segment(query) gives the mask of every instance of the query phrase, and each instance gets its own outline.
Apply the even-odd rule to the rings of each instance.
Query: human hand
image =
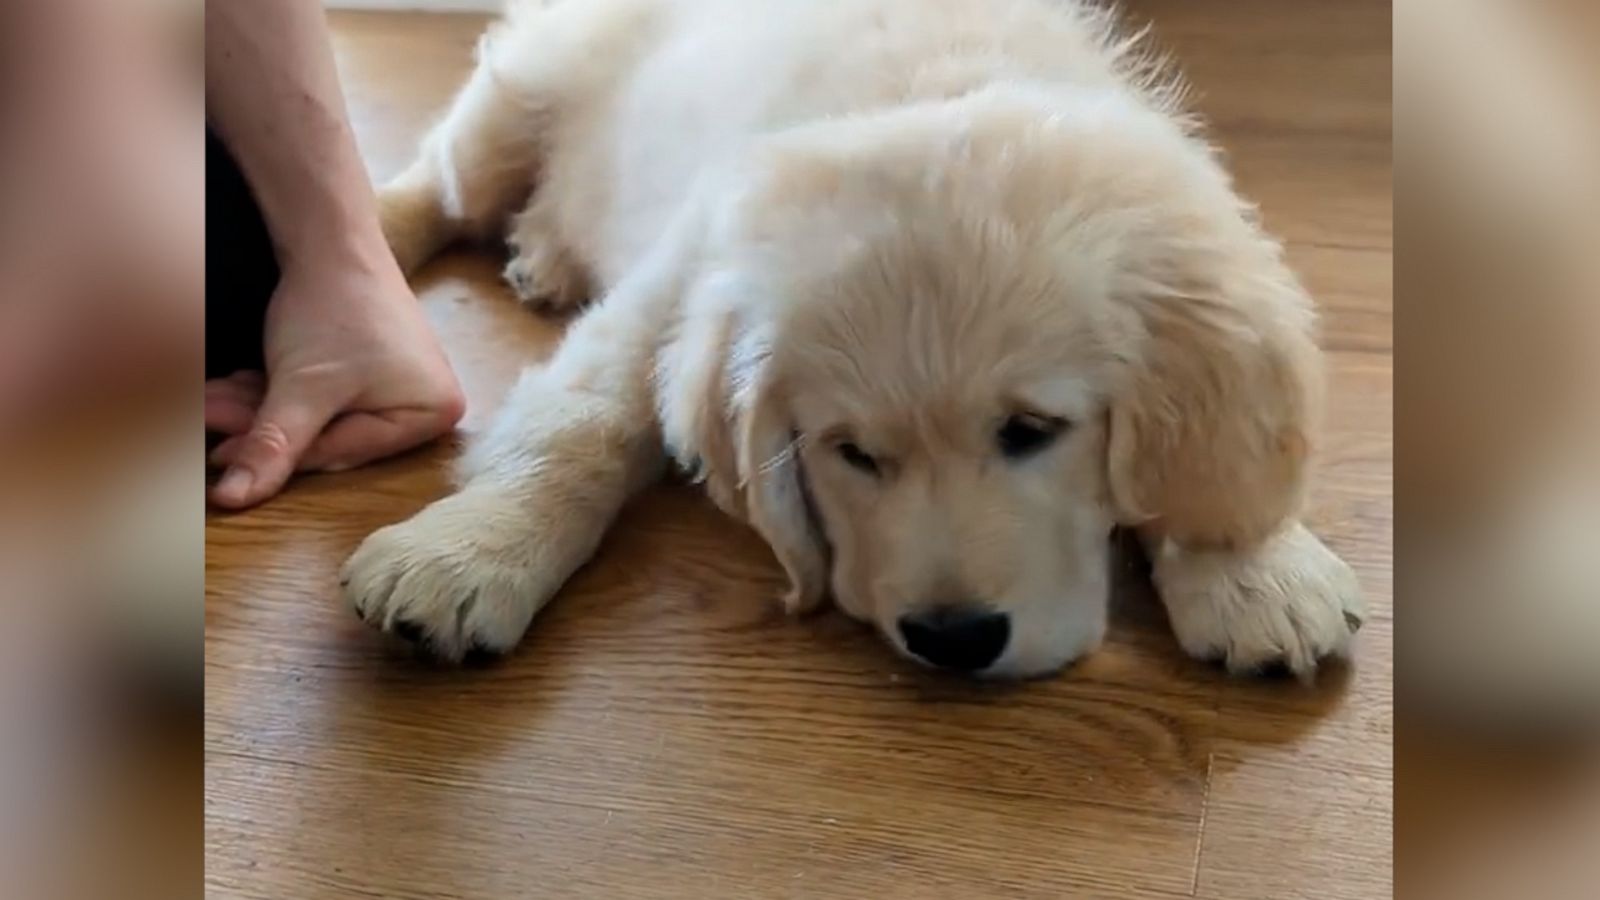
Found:
[[[276,495],[295,471],[335,471],[350,468],[415,447],[449,431],[464,413],[464,397],[446,358],[396,264],[384,251],[299,259],[288,264],[267,310],[264,341],[266,373],[242,372],[206,383],[205,420],[207,430],[231,435],[211,453],[210,463],[227,468],[209,494],[213,504],[243,509]]]

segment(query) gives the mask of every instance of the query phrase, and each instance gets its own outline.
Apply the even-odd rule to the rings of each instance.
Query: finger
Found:
[[[256,406],[230,397],[215,397],[207,395],[204,405],[204,426],[206,431],[232,435],[239,435],[249,430],[256,416]]]
[[[258,396],[264,392],[267,382],[265,373],[260,370],[252,369],[240,369],[227,376],[208,380],[207,385],[225,384],[237,387],[253,390]]]
[[[205,383],[205,396],[210,397],[223,397],[246,401],[259,405],[266,388],[266,380],[262,373],[254,371],[239,371],[229,376],[209,379]]]
[[[227,438],[210,451],[207,458],[207,465],[213,469],[220,468],[225,468],[232,463],[247,435],[243,433],[238,433]]]
[[[258,372],[238,372],[231,376],[206,381],[204,393],[204,418],[206,431],[233,435],[247,431],[251,425],[262,400],[265,384],[264,377]]]
[[[341,404],[313,394],[297,394],[284,387],[275,392],[270,389],[254,422],[235,450],[227,470],[211,492],[212,501],[227,508],[241,508],[256,504],[278,492],[294,471],[300,458]]]
[[[453,424],[436,411],[416,409],[402,409],[373,413],[352,413],[335,419],[313,443],[301,460],[300,469],[307,471],[342,471],[415,448],[451,430]]]

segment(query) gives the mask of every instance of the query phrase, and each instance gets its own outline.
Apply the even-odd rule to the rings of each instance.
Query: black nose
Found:
[[[942,606],[900,617],[898,625],[909,652],[938,667],[962,671],[976,671],[988,667],[1001,655],[1009,638],[1010,628],[1008,616],[981,608],[968,606]]]

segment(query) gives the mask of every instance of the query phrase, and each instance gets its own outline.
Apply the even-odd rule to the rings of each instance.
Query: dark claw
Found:
[[[413,644],[423,645],[427,642],[423,628],[415,623],[404,620],[397,620],[392,627],[393,634]]]
[[[467,652],[462,660],[464,665],[474,667],[481,667],[491,665],[501,660],[504,654],[475,643]]]
[[[1261,665],[1257,670],[1256,675],[1261,678],[1268,680],[1288,680],[1294,677],[1293,673],[1286,661],[1281,658]]]

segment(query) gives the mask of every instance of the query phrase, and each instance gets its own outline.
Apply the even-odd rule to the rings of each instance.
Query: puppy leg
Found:
[[[536,143],[528,110],[492,72],[493,54],[485,50],[474,73],[457,95],[449,111],[424,139],[417,160],[378,192],[383,231],[398,262],[408,274],[449,243],[462,238],[484,238],[494,233],[531,188],[537,161]]]
[[[562,312],[576,308],[587,299],[589,282],[583,267],[561,242],[547,202],[542,193],[536,192],[528,207],[515,218],[507,239],[513,254],[503,272],[503,277],[524,304],[547,311]]]
[[[589,0],[583,3],[511,4],[506,21],[496,25],[479,44],[478,65],[449,110],[424,141],[416,161],[380,191],[380,208],[387,238],[404,271],[411,272],[449,242],[459,239],[499,238],[510,215],[527,199],[536,181],[545,146],[567,110],[599,104],[612,83],[642,55],[653,33],[647,24],[667,6],[653,0]]]
[[[1311,677],[1321,659],[1348,655],[1351,639],[1364,620],[1365,611],[1360,588],[1353,571],[1299,522],[1292,522],[1268,539],[1246,550],[1188,549],[1159,534],[1142,534],[1153,568],[1153,577],[1181,646],[1194,658],[1223,661],[1234,673],[1255,673],[1280,664],[1303,679]]]
[[[659,475],[665,465],[650,386],[656,345],[679,289],[678,279],[647,271],[626,281],[574,327],[550,366],[525,372],[496,421],[463,459],[464,488],[433,504],[408,521],[379,530],[367,538],[343,567],[342,579],[347,599],[369,624],[419,642],[437,656],[453,661],[474,650],[503,653],[515,646],[537,612],[593,553],[624,501]]]

